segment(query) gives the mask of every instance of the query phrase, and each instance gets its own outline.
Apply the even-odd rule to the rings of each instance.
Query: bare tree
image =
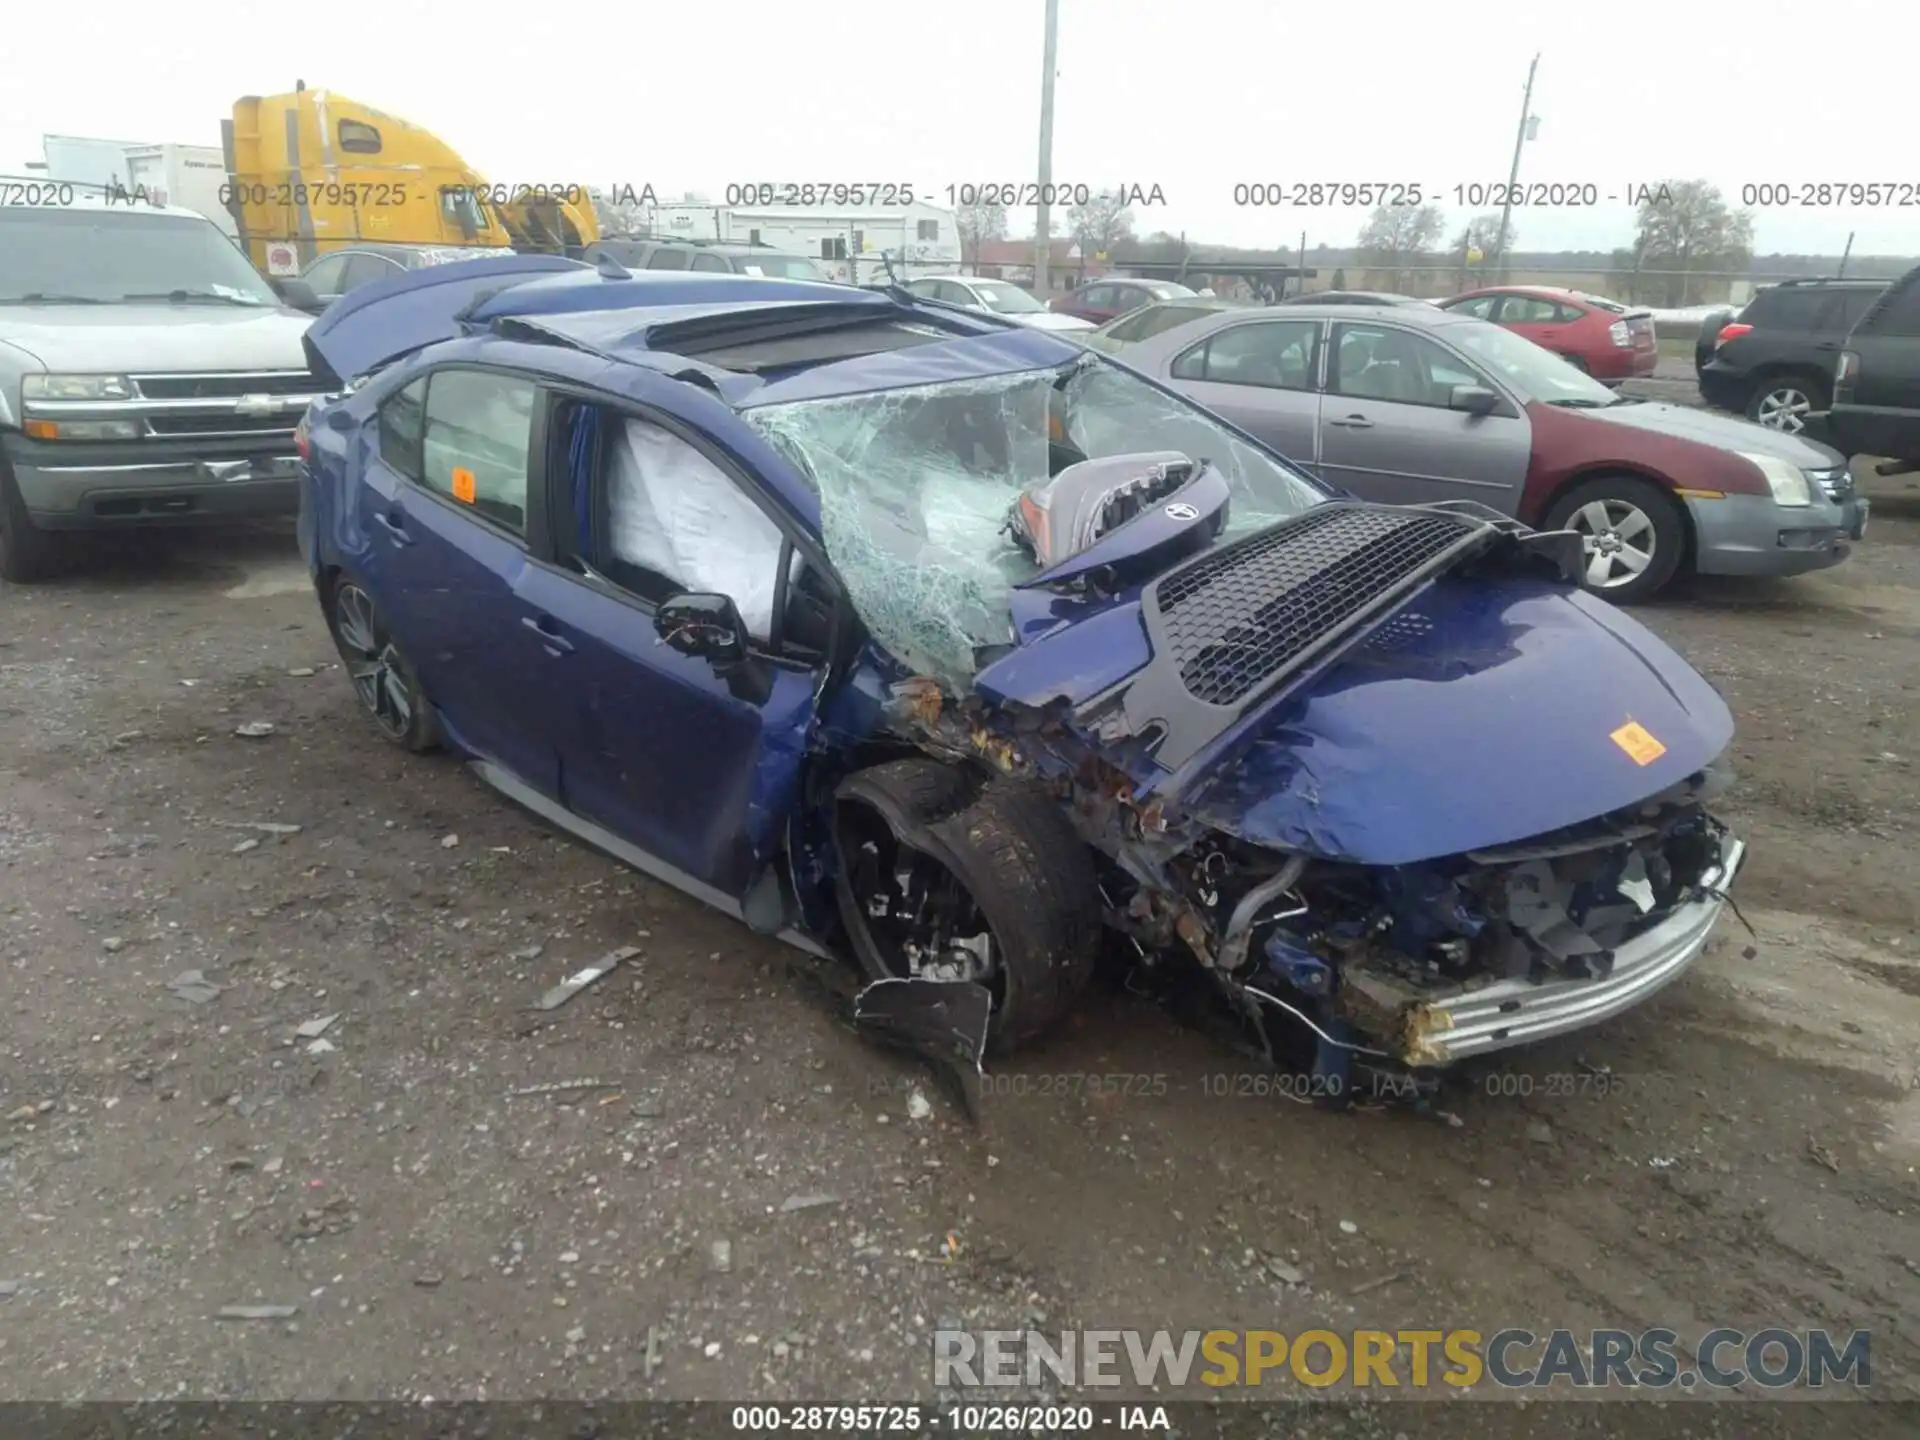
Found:
[[[986,241],[1006,239],[1008,231],[1008,213],[1005,204],[976,202],[959,206],[956,212],[956,222],[964,264],[969,268],[977,265],[981,244]]]
[[[1688,303],[1695,269],[1741,269],[1752,263],[1753,219],[1750,211],[1733,211],[1716,185],[1705,180],[1665,181],[1645,194],[1637,207],[1635,249],[1640,265],[1647,269],[1679,272],[1666,276],[1666,304],[1683,306]]]
[[[1399,290],[1403,272],[1414,259],[1433,249],[1444,228],[1444,214],[1437,205],[1428,204],[1417,207],[1378,206],[1360,231],[1358,246],[1362,259],[1372,268],[1386,272],[1389,277],[1388,289]]]
[[[1118,193],[1110,190],[1093,193],[1085,203],[1072,205],[1068,213],[1068,231],[1080,249],[1083,261],[1111,251],[1120,241],[1133,238],[1133,217]]]

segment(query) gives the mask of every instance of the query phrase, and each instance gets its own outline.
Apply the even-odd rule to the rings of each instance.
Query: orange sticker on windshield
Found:
[[[1630,722],[1611,732],[1610,738],[1638,765],[1646,766],[1665,754],[1667,747],[1637,722]]]
[[[452,470],[451,481],[452,495],[459,501],[470,504],[474,503],[476,498],[476,478],[473,472],[465,468],[457,467]]]

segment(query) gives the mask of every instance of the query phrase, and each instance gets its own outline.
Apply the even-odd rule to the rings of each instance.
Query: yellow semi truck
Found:
[[[333,92],[308,89],[301,81],[291,93],[240,98],[222,127],[228,181],[223,197],[253,264],[270,277],[298,275],[315,257],[361,243],[490,248],[575,255],[600,237],[593,202],[582,184],[493,186],[446,144],[426,129]]]

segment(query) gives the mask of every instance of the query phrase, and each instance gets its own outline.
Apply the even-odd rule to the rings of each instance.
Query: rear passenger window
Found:
[[[731,267],[723,257],[707,253],[693,255],[691,269],[698,271],[731,273]]]
[[[1539,324],[1559,322],[1561,307],[1554,302],[1537,297],[1508,295],[1500,314],[1500,321],[1504,324]]]
[[[1757,313],[1748,323],[1765,328],[1794,331],[1809,331],[1822,328],[1833,292],[1796,287],[1775,289],[1758,296],[1751,308]]]
[[[1890,298],[1887,307],[1877,316],[1871,331],[1876,335],[1909,337],[1920,336],[1920,283],[1911,284]]]
[[[1483,296],[1448,307],[1452,311],[1485,320],[1490,318],[1494,309],[1503,297],[1499,295]]]
[[[669,249],[656,250],[649,258],[646,269],[679,270],[688,268],[688,255],[685,251]]]
[[[422,479],[421,445],[423,433],[424,401],[427,383],[424,377],[405,386],[383,403],[378,412],[378,442],[381,461],[400,475],[417,482]]]
[[[537,388],[530,380],[485,371],[447,370],[433,374],[428,388],[422,442],[422,485],[519,534],[525,535],[531,424]]]

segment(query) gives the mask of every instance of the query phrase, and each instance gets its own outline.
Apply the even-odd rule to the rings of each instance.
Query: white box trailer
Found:
[[[223,152],[217,147],[169,143],[133,142],[85,137],[45,135],[42,146],[48,179],[92,186],[118,187],[130,194],[141,194],[156,203],[186,207],[208,216],[227,236],[238,239],[235,220],[221,199],[221,191],[228,179]]]

